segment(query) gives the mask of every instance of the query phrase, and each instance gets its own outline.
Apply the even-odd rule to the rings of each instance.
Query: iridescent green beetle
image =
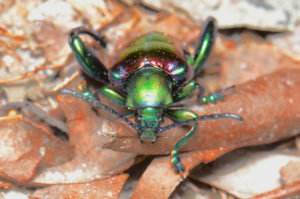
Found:
[[[199,89],[198,102],[201,104],[209,102],[213,102],[224,97],[223,94],[225,90],[216,92],[207,97],[203,96],[204,90],[194,79],[201,71],[205,62],[209,56],[212,49],[216,33],[215,20],[212,18],[208,18],[199,39],[195,55],[193,57],[188,55],[183,49],[178,49],[176,43],[169,37],[163,34],[154,32],[138,38],[127,46],[120,54],[115,63],[109,71],[103,64],[85,45],[79,37],[80,34],[86,34],[92,37],[104,47],[106,46],[105,40],[93,32],[80,28],[74,29],[69,36],[69,43],[76,57],[85,73],[101,83],[100,92],[114,102],[127,107],[130,112],[129,114],[123,115],[101,103],[97,95],[100,93],[92,94],[85,86],[81,85],[82,94],[71,90],[63,89],[58,92],[61,94],[68,94],[74,96],[114,114],[126,122],[137,131],[139,137],[141,142],[148,142],[155,143],[158,134],[175,127],[187,124],[193,124],[193,126],[186,136],[178,141],[171,153],[172,157],[171,161],[176,171],[182,175],[184,168],[179,159],[178,155],[178,151],[183,144],[192,137],[198,126],[198,122],[211,119],[227,118],[242,121],[243,119],[238,115],[227,113],[207,115],[199,116],[192,111],[176,107],[176,103],[181,101],[190,96],[195,89]],[[172,119],[174,123],[165,127],[160,127],[163,117],[167,117]],[[126,118],[129,117],[135,117],[135,124]],[[114,87],[117,89],[110,89]]]

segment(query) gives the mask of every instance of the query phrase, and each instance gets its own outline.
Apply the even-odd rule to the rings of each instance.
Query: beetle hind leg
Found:
[[[69,35],[69,44],[71,48],[74,53],[76,58],[82,67],[82,68],[86,74],[92,77],[96,80],[105,83],[109,83],[108,72],[108,71],[105,66],[87,47],[84,43],[79,37],[80,35],[85,34],[91,37],[95,40],[103,47],[107,46],[106,45],[104,38],[99,36],[95,33],[90,31],[83,28],[77,28],[73,30],[72,30]]]
[[[201,35],[200,35],[197,46],[195,54],[192,60],[190,56],[187,60],[189,64],[193,65],[194,69],[194,74],[196,75],[201,73],[202,67],[207,60],[212,51],[216,35],[216,23],[214,18],[210,17],[206,20],[206,21],[202,29]]]

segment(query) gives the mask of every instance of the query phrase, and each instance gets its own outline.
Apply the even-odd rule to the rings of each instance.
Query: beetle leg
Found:
[[[171,158],[172,156],[171,163],[173,164],[175,171],[176,172],[181,174],[181,175],[183,179],[183,175],[182,172],[184,171],[184,167],[180,160],[178,156],[178,151],[184,143],[188,141],[194,134],[198,126],[198,123],[194,123],[194,125],[188,133],[181,139],[175,144],[174,148],[171,153]],[[177,110],[168,109],[165,114],[166,114],[166,116],[176,121],[180,122],[185,121],[190,119],[194,119],[198,118],[197,114],[189,110],[183,109],[175,109]]]
[[[131,117],[135,117],[136,113],[137,112],[129,112],[123,115],[125,118]]]
[[[94,93],[92,95],[92,92],[88,89],[85,81],[82,81],[78,86],[80,90],[83,94],[83,95],[92,97],[100,101],[99,96],[98,98],[99,93],[101,93],[107,97],[107,98],[116,103],[123,105],[125,105],[126,100],[125,97],[120,94],[116,91],[106,86],[103,86]]]
[[[174,96],[174,102],[178,102],[183,100],[192,94],[193,91],[197,88],[198,88],[199,92],[197,99],[198,103],[201,104],[207,104],[208,102],[213,103],[214,103],[219,100],[223,100],[225,96],[229,94],[230,92],[234,90],[235,86],[232,86],[228,88],[221,90],[222,91],[219,90],[214,93],[207,95],[209,96],[204,96],[204,92],[205,92],[204,88],[197,83],[196,81],[192,80],[183,86]]]
[[[202,97],[198,96],[198,102],[201,104],[207,104],[208,102],[213,103],[214,103],[218,100],[223,100],[225,96],[229,94],[229,92],[234,90],[235,86],[231,86],[231,87],[221,90],[221,91],[219,90],[214,93],[207,95],[209,96],[202,96],[204,95],[200,96]]]
[[[122,105],[125,105],[126,100],[125,97],[116,91],[106,86],[103,86],[99,89],[98,89],[94,95],[94,97],[99,99],[98,96],[99,93],[101,93],[109,99],[114,102]]]
[[[82,93],[77,92],[72,90],[66,89],[62,89],[57,92],[58,94],[71,95],[82,100],[95,106],[96,107],[102,108],[102,109],[115,115],[124,121],[134,129],[137,130],[139,130],[139,126],[138,126],[126,118],[127,117],[125,114],[125,116],[121,114],[115,110],[101,103],[100,100],[97,99],[93,97],[92,93],[88,90],[87,89]]]
[[[108,72],[108,71],[103,63],[90,51],[79,37],[79,35],[84,34],[86,34],[90,36],[98,42],[103,47],[107,46],[104,40],[105,39],[98,36],[94,33],[83,28],[77,28],[73,30],[72,30],[70,34],[69,35],[69,44],[76,57],[78,61],[81,65],[85,73],[97,80],[104,83],[109,83]]]
[[[166,126],[165,127],[161,127],[157,130],[159,130],[159,133],[161,133],[163,132],[179,126],[190,124],[193,124],[202,121],[210,120],[225,119],[233,119],[239,121],[244,121],[244,119],[240,116],[235,114],[229,113],[222,113],[218,114],[214,114],[198,116],[197,118],[190,119],[182,121],[177,122]]]
[[[200,101],[203,96],[204,92],[205,92],[204,88],[199,85],[196,81],[192,80],[186,84],[173,96],[174,102],[178,102],[183,100],[191,95],[196,88],[198,88],[199,92],[198,96],[198,100],[199,104],[201,101]]]
[[[195,60],[191,61],[194,68],[194,74],[199,74],[201,70],[203,65],[208,58],[212,50],[216,34],[216,23],[214,19],[215,18],[209,17],[204,25],[200,36],[198,42],[195,55],[194,54],[194,59]]]

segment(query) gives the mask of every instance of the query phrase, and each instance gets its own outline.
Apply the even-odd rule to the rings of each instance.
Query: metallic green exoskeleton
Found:
[[[178,155],[178,151],[185,142],[192,137],[196,130],[199,122],[210,119],[228,118],[242,121],[242,118],[238,115],[227,113],[199,116],[192,111],[176,107],[176,102],[180,102],[190,96],[195,89],[199,89],[198,102],[202,104],[222,99],[225,90],[216,92],[207,97],[203,96],[204,90],[193,78],[202,71],[203,65],[209,56],[212,49],[216,33],[215,20],[212,18],[208,18],[204,26],[198,42],[196,52],[194,56],[190,56],[182,49],[178,47],[178,43],[171,38],[163,34],[154,32],[141,37],[132,42],[120,53],[111,69],[107,70],[103,63],[88,49],[79,37],[80,34],[86,34],[92,37],[104,47],[106,44],[103,38],[99,37],[96,33],[80,28],[74,29],[69,36],[69,43],[76,57],[85,73],[101,83],[99,91],[111,100],[116,103],[126,106],[131,114],[123,115],[101,103],[97,95],[100,93],[93,94],[85,87],[81,85],[83,94],[74,91],[63,89],[58,92],[62,94],[70,94],[116,115],[127,123],[136,130],[141,142],[148,142],[155,143],[158,134],[175,127],[187,124],[193,124],[193,126],[186,136],[178,141],[172,152],[172,162],[176,172],[182,173],[184,168],[179,159]],[[167,117],[172,119],[174,123],[165,127],[160,127],[163,117]],[[127,117],[135,117],[135,123],[131,122]]]

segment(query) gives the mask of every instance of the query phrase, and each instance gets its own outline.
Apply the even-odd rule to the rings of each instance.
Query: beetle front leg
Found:
[[[208,95],[209,96],[204,96],[205,91],[203,87],[196,82],[196,81],[193,80],[183,86],[173,97],[174,102],[178,102],[183,100],[191,95],[196,88],[198,88],[199,92],[197,99],[198,103],[201,104],[214,103],[219,100],[223,100],[225,96],[229,94],[230,92],[234,90],[235,86],[232,86],[228,88],[221,90],[219,90],[213,93]]]
[[[184,167],[180,160],[178,156],[178,151],[184,143],[188,141],[194,134],[198,126],[198,123],[195,123],[194,125],[188,133],[181,139],[175,144],[174,148],[171,153],[171,158],[172,156],[171,163],[173,164],[175,171],[176,172],[181,174],[182,177],[182,172],[184,171]],[[168,109],[166,113],[166,116],[176,121],[186,121],[186,120],[198,118],[197,114],[189,110],[183,109],[175,109],[177,110]]]
[[[207,104],[208,102],[213,103],[214,103],[219,100],[223,100],[225,96],[229,94],[230,92],[234,90],[235,86],[231,86],[231,87],[221,90],[215,91],[214,93],[210,94],[207,96],[198,96],[198,103],[203,104]]]
[[[202,98],[205,91],[204,88],[199,85],[196,81],[192,80],[186,84],[173,96],[174,98],[174,102],[178,102],[183,100],[191,95],[196,88],[198,88],[199,92],[198,97],[198,101],[199,103],[201,98]]]
[[[108,72],[108,71],[103,63],[90,51],[79,37],[79,35],[84,34],[88,35],[97,41],[103,47],[107,46],[104,40],[104,39],[92,32],[83,28],[77,28],[73,30],[72,30],[70,34],[69,35],[69,44],[71,48],[74,53],[76,58],[82,67],[82,68],[86,74],[101,82],[105,83],[109,83]]]

